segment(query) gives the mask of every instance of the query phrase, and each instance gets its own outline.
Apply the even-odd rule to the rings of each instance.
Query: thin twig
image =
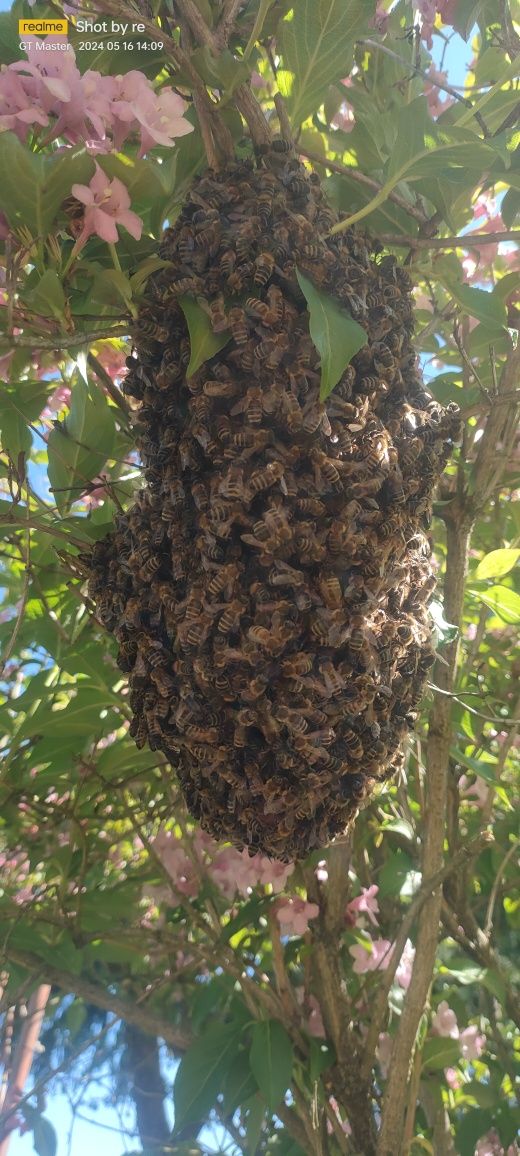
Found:
[[[30,555],[31,547],[30,534],[28,531],[27,538],[27,547],[25,559],[25,569],[23,586],[21,598],[12,633],[3,653],[0,665],[0,677],[4,672],[7,664],[15,648],[19,633],[23,623],[31,578]]]
[[[415,63],[407,61],[385,45],[370,38],[362,38],[357,43],[383,53],[402,65],[408,72],[420,76],[429,84],[445,92],[461,103],[473,113],[485,137],[489,137],[490,133],[480,113],[473,108],[472,102],[468,98],[461,95],[457,90],[447,83],[439,80],[430,75]]]
[[[496,873],[491,892],[489,898],[483,930],[485,935],[489,938],[492,929],[494,909],[500,884],[508,864],[520,845],[520,837],[512,845],[503,859]]]
[[[96,356],[90,351],[87,355],[87,362],[104,387],[104,388],[115,404],[124,414],[127,420],[131,419],[132,415],[132,411],[129,405],[119,389],[115,385],[108,373]]]
[[[220,49],[222,49],[226,46],[233,31],[238,13],[245,0],[224,0],[221,16],[215,32],[215,39]]]

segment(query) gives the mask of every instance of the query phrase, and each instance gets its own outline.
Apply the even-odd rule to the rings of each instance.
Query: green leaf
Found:
[[[223,1090],[223,1109],[226,1114],[231,1114],[253,1096],[257,1091],[257,1084],[249,1065],[249,1059],[245,1051],[241,1050],[235,1057],[226,1075]]]
[[[34,1109],[27,1105],[25,1105],[22,1110],[27,1123],[33,1129],[33,1142],[34,1150],[38,1156],[56,1156],[57,1150],[57,1138],[56,1133],[49,1120],[42,1116]]]
[[[445,619],[443,606],[439,601],[435,600],[430,602],[428,609],[435,626],[443,642],[452,642],[458,636],[458,629],[455,625],[448,623]]]
[[[422,1066],[424,1070],[431,1071],[442,1070],[443,1068],[455,1065],[460,1058],[460,1050],[458,1041],[450,1038],[440,1037],[433,1037],[426,1040],[422,1052]]]
[[[283,68],[293,74],[290,81],[285,74],[280,80],[285,82],[285,92],[280,84],[282,95],[288,97],[290,117],[296,126],[319,108],[327,92],[329,85],[348,75],[351,68],[355,40],[368,23],[373,13],[373,4],[368,0],[301,0],[293,6],[292,18],[284,20],[277,36],[277,48],[283,58]]]
[[[326,1070],[334,1061],[334,1053],[330,1046],[321,1040],[315,1038],[311,1038],[310,1043],[309,1070],[310,1077],[312,1082],[316,1081],[324,1070]]]
[[[502,585],[497,585],[483,591],[468,587],[469,593],[493,610],[496,615],[509,625],[514,625],[520,622],[520,595]]]
[[[60,279],[55,271],[49,269],[42,276],[35,287],[23,295],[25,300],[33,310],[45,317],[53,316],[59,320],[63,320],[66,303],[66,299]]]
[[[455,1131],[456,1139],[456,1149],[459,1156],[474,1156],[475,1148],[480,1138],[488,1132],[493,1122],[493,1110],[477,1108],[465,1112],[464,1116],[456,1123]]]
[[[247,1106],[248,1110],[245,1124],[246,1132],[246,1148],[247,1156],[255,1156],[258,1146],[266,1113],[265,1106],[260,1096],[255,1095]]]
[[[18,31],[18,23],[15,12],[11,10],[10,12],[6,11],[0,13],[0,65],[7,65],[19,59],[25,59],[25,55],[20,48],[20,35]]]
[[[520,549],[516,548],[505,548],[492,551],[484,557],[477,567],[475,577],[479,580],[494,577],[501,577],[508,573],[516,564],[520,556]]]
[[[443,278],[443,282],[451,295],[465,312],[476,318],[487,326],[501,330],[507,326],[507,314],[504,304],[496,294],[448,279]]]
[[[293,1046],[287,1033],[279,1021],[270,1019],[256,1023],[252,1030],[252,1043],[250,1053],[250,1065],[255,1078],[269,1108],[274,1111],[284,1096],[291,1082],[293,1062]]]
[[[298,282],[307,302],[309,314],[309,329],[311,337],[321,357],[321,374],[320,397],[322,401],[327,398],[338,383],[346,367],[361,347],[367,343],[367,335],[364,329],[332,298],[318,290],[306,276],[296,269]]]
[[[100,472],[111,452],[115,438],[115,425],[113,408],[109,406],[103,394],[94,386],[87,385],[80,377],[72,389],[69,413],[64,421],[55,423],[48,440],[48,471],[50,487],[54,492],[55,500],[60,510],[65,511],[79,494],[82,488]]]
[[[214,1105],[217,1096],[222,1089],[227,1071],[235,1055],[239,1040],[235,1030],[230,1030],[220,1023],[215,1023],[205,1030],[203,1035],[195,1041],[182,1058],[174,1081],[175,1131],[183,1127],[186,1123],[202,1119]]]
[[[0,389],[0,440],[2,447],[15,461],[21,452],[29,453],[32,445],[32,436],[28,423],[36,420],[44,407],[49,387],[43,382],[24,381],[13,387],[1,382]]]
[[[500,206],[500,212],[505,226],[509,229],[513,227],[520,212],[520,192],[518,189],[510,188],[505,195]]]
[[[486,761],[473,758],[467,755],[457,747],[453,747],[450,752],[451,757],[490,784],[496,785],[496,775],[492,768],[496,765],[497,759],[493,757]]]
[[[47,235],[62,202],[70,193],[73,182],[88,183],[95,170],[94,162],[84,146],[67,149],[64,153],[48,155],[32,153],[10,132],[0,133],[0,168],[2,175],[0,186],[0,208],[5,214],[12,228],[26,225],[32,236],[43,237]]]
[[[77,998],[67,1007],[64,1018],[67,1028],[70,1033],[72,1038],[75,1038],[85,1022],[87,1017],[87,1011],[83,1000]]]
[[[425,96],[421,96],[399,109],[398,116],[393,118],[396,126],[396,135],[395,144],[390,154],[386,178],[390,179],[424,150],[424,142],[426,126],[431,124]]]
[[[193,376],[204,362],[215,355],[229,342],[232,334],[228,331],[217,334],[213,332],[209,316],[201,306],[195,301],[186,296],[181,296],[179,301],[187,322],[191,346],[191,353],[190,360],[186,373],[187,377]]]

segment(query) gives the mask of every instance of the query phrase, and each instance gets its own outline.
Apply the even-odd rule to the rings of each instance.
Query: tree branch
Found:
[[[380,1033],[383,1029],[388,1011],[388,998],[401,957],[414,923],[426,901],[450,875],[457,871],[468,859],[477,855],[492,842],[492,834],[483,832],[468,844],[461,847],[451,861],[445,864],[432,878],[424,880],[418,892],[414,897],[407,912],[402,921],[395,941],[395,945],[387,966],[381,976],[376,995],[364,1046],[364,1055],[362,1073],[368,1079],[374,1061],[375,1051]]]
[[[446,237],[438,237],[434,238],[406,236],[399,234],[379,234],[379,239],[386,244],[393,245],[399,247],[438,249],[458,247],[458,248],[469,249],[489,244],[497,244],[508,241],[518,241],[520,237],[520,230],[507,230],[495,233],[471,233]],[[389,199],[396,200],[395,196],[389,195]],[[406,209],[410,214],[410,205]]]
[[[232,33],[239,11],[243,4],[244,0],[224,0],[221,16],[215,34],[215,39],[220,49],[223,49],[227,44]]]
[[[511,394],[511,399],[507,406],[493,406],[480,441],[472,473],[471,494],[468,499],[468,504],[472,517],[476,517],[486,505],[501,477],[514,447],[516,438],[516,429],[520,412],[520,399],[516,389],[520,372],[520,343],[516,348],[511,350],[505,363],[499,380],[497,400],[506,394]]]
[[[325,159],[314,152],[302,149],[298,146],[298,154],[316,164],[322,165],[332,171],[347,176],[354,181],[378,193],[382,191],[382,185],[352,166],[347,166],[329,159]],[[428,219],[422,211],[409,203],[396,192],[389,192],[388,199],[400,207],[421,225],[427,225]],[[415,244],[417,238],[413,238],[410,242]]]
[[[413,970],[393,1048],[382,1111],[382,1123],[377,1152],[379,1156],[397,1156],[401,1148],[409,1079],[413,1066],[419,1022],[428,1001],[438,943],[438,932],[442,900],[442,890],[439,883],[423,905],[419,921]],[[450,696],[437,696],[430,715],[426,762],[428,770],[425,816],[425,837],[422,860],[422,872],[425,879],[435,876],[442,868],[446,810],[449,755],[452,738]],[[447,553],[445,587],[445,613],[449,622],[459,626],[462,620],[464,596],[464,584],[472,521],[463,508],[459,508],[458,515],[447,522]],[[457,661],[458,645],[456,640],[447,644],[444,649],[445,664],[440,665],[438,679],[441,688],[450,691],[453,685]]]
[[[82,997],[84,1001],[104,1010],[110,1011],[126,1022],[140,1028],[143,1032],[162,1039],[175,1050],[182,1052],[187,1050],[192,1041],[192,1034],[184,1029],[168,1022],[163,1015],[155,1014],[139,1004],[131,1003],[94,983],[77,975],[73,975],[56,966],[51,966],[45,963],[45,974],[50,983],[66,993],[72,993]],[[9,944],[6,951],[9,960],[34,974],[40,974],[42,967],[42,961],[31,953],[22,951]]]

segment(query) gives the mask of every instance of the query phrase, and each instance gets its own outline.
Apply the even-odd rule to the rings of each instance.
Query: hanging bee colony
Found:
[[[399,769],[401,740],[413,724],[433,656],[427,603],[434,586],[426,536],[432,493],[459,429],[456,407],[441,408],[423,386],[412,343],[411,281],[405,269],[353,229],[326,237],[335,220],[316,177],[277,140],[254,161],[239,161],[198,178],[174,226],[166,230],[159,254],[170,263],[152,277],[133,333],[136,351],[123,390],[138,402],[138,441],[146,482],[131,510],[117,518],[114,532],[96,544],[88,559],[90,592],[102,622],[119,643],[118,665],[129,675],[135,743],[163,751],[179,777],[189,810],[212,835],[283,860],[300,859],[344,830],[376,786]],[[320,402],[320,359],[309,333],[309,319],[296,268],[354,318],[368,336],[326,402]],[[230,340],[189,377],[190,342],[182,303],[188,296],[206,310],[213,332]]]

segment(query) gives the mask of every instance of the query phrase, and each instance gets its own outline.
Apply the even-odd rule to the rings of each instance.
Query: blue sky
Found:
[[[85,1107],[79,1110],[93,1122],[77,1119],[74,1126],[71,1145],[69,1147],[69,1134],[71,1123],[71,1112],[66,1096],[56,1095],[50,1098],[45,1114],[54,1126],[58,1136],[58,1156],[114,1156],[123,1156],[123,1152],[139,1149],[139,1144],[122,1131],[122,1121],[114,1109],[103,1105],[97,1112]],[[472,55],[470,44],[465,44],[459,36],[454,36],[445,54],[443,66],[453,84],[463,84],[465,67]],[[31,1156],[34,1152],[31,1135],[21,1136],[12,1136],[9,1156]],[[434,62],[439,63],[441,43],[435,36],[433,51]],[[99,1090],[99,1101],[102,1105],[104,1091],[93,1086],[87,1099],[92,1101]],[[8,11],[11,6],[8,0],[0,0],[0,11]],[[123,1123],[123,1127],[131,1127],[132,1118],[130,1114]]]

